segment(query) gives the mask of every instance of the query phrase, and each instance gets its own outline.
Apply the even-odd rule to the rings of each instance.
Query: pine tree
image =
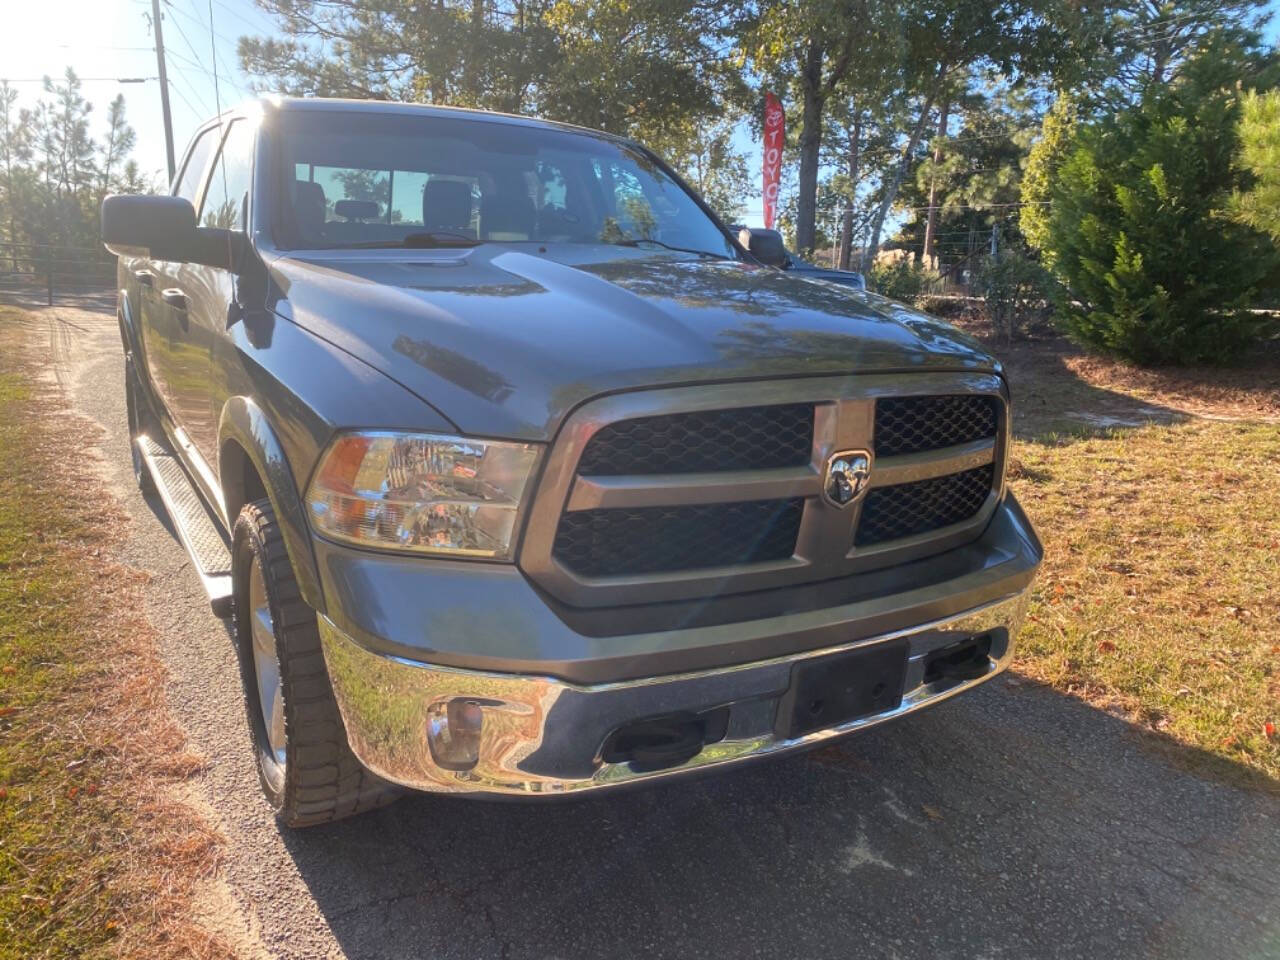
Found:
[[[1253,184],[1236,196],[1234,206],[1241,219],[1256,228],[1271,234],[1274,239],[1280,242],[1280,90],[1273,90],[1263,94],[1251,91],[1243,98],[1240,128],[1241,162],[1251,173]]]
[[[1045,247],[1067,288],[1057,307],[1060,317],[1076,337],[1144,364],[1229,361],[1259,337],[1270,322],[1249,310],[1278,257],[1270,238],[1233,217],[1227,208],[1246,177],[1237,157],[1240,93],[1217,68],[1214,51],[1209,51],[1186,67],[1180,84],[1149,83],[1140,102],[1081,129],[1052,186]]]
[[[136,135],[133,129],[126,121],[124,96],[120,94],[110,103],[107,116],[108,130],[101,149],[101,155],[98,164],[98,204],[117,182],[117,171],[123,158],[131,152],[136,142]]]

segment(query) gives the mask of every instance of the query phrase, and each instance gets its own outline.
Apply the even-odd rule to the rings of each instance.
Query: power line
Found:
[[[163,0],[167,8],[185,18],[199,27],[202,32],[207,31],[214,37],[230,44],[235,45],[236,41],[214,30],[200,18],[179,7],[175,6],[172,0]]]
[[[198,109],[192,106],[191,102],[184,95],[183,100],[198,116],[202,120],[210,114],[210,108],[189,78],[178,68],[174,68],[173,78],[171,78],[171,88],[176,92],[180,92],[180,88],[173,82],[174,78],[181,77],[187,86],[187,91],[200,105]]]
[[[228,69],[219,54],[215,43],[211,45],[214,67],[221,65],[223,73],[227,75],[225,78],[241,96],[246,95],[244,91],[234,79],[234,72]],[[218,33],[213,27],[213,13],[210,6],[209,13],[209,31],[212,36],[221,38],[227,43],[235,46],[236,42]],[[196,4],[198,0],[190,0],[193,8],[199,13]]]
[[[200,71],[206,77],[210,79],[214,78],[214,74],[210,73],[208,68],[203,64],[197,63],[188,56],[184,56],[176,50],[169,50],[168,54],[182,63],[187,64],[187,67]]]
[[[202,122],[209,112],[207,107],[196,108],[178,86],[171,82],[170,86],[172,90],[179,98],[197,118],[197,123]],[[193,96],[195,94],[194,89],[192,89]]]
[[[1179,15],[1168,17],[1159,17],[1147,21],[1135,20],[1123,25],[1108,38],[1104,33],[1104,39],[1115,39],[1124,40],[1131,36],[1139,36],[1145,33],[1152,34],[1159,31],[1166,31],[1172,28],[1178,30],[1206,27],[1224,26],[1233,22],[1231,18],[1215,17],[1207,17],[1197,12],[1187,12]]]
[[[129,51],[145,51],[150,52],[154,50],[154,46],[135,46],[121,45],[84,43],[80,44],[71,44],[64,43],[52,45],[56,49],[95,49]]]
[[[974,135],[962,137],[951,137],[943,138],[942,143],[943,148],[954,144],[996,139],[1011,139],[1019,133],[1033,132],[1034,128],[1029,126],[1015,129],[1007,132],[982,135]],[[870,148],[859,151],[859,158],[889,154],[901,157],[903,153],[902,147],[885,147],[881,148]],[[921,140],[917,148],[936,146],[938,141],[936,139],[928,141]]]
[[[76,77],[78,82],[110,82],[124,84],[135,84],[157,80],[159,77],[148,76],[144,77]],[[43,83],[51,77],[29,78],[0,78],[0,82],[11,83]]]
[[[220,39],[234,46],[235,42],[213,29],[212,25],[207,25],[200,19],[173,4],[172,0],[163,0],[168,9],[197,25],[202,33],[207,32],[211,35],[211,42],[212,59],[215,71],[220,59],[217,50],[216,43],[212,42],[214,38]],[[213,74],[202,64],[198,62],[201,57],[178,21],[174,19],[174,25],[188,48],[197,62],[193,64],[203,71],[206,75],[213,79]],[[221,79],[226,79],[241,96],[247,96],[245,90],[234,80],[232,75]],[[223,73],[230,73],[224,64]],[[191,0],[193,7],[196,0]]]
[[[195,59],[195,64],[202,70],[208,73],[207,69],[203,65],[199,64],[200,54],[196,51],[195,47],[184,31],[181,24],[178,20],[174,19],[172,22],[187,48]],[[166,6],[170,11],[179,12],[172,4],[169,0],[164,0]]]

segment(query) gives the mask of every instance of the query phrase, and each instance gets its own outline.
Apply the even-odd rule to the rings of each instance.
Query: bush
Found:
[[[908,257],[891,263],[873,265],[867,279],[869,288],[889,298],[907,302],[913,302],[926,293],[938,287],[942,281],[938,273],[917,264]]]
[[[1268,321],[1249,312],[1277,259],[1271,239],[1230,215],[1231,196],[1247,179],[1237,159],[1238,90],[1204,78],[1212,63],[1197,74],[1194,63],[1179,85],[1150,85],[1140,102],[1079,131],[1053,185],[1045,245],[1047,258],[1064,282],[1066,290],[1056,303],[1058,316],[1077,338],[1144,364],[1231,361],[1263,334]]]
[[[945,319],[966,318],[973,309],[969,298],[962,296],[949,296],[938,294],[925,294],[917,298],[914,305],[920,310],[933,316]]]
[[[975,274],[975,291],[984,298],[986,316],[996,332],[1007,342],[1024,333],[1027,323],[1043,310],[1053,285],[1052,278],[1040,263],[1015,247],[996,256],[984,257]]]

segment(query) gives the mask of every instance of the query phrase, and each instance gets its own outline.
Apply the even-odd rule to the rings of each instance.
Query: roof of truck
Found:
[[[584,126],[523,115],[469,108],[381,100],[264,95],[240,105],[236,110],[242,110],[249,102],[256,102],[265,111],[292,112],[349,112],[408,115],[447,118],[467,118],[485,122],[492,122],[531,127],[550,127],[591,134],[629,142],[628,138]]]

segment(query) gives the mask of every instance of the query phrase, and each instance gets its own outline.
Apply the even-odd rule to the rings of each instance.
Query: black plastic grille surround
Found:
[[[921,452],[996,437],[1000,402],[996,397],[985,395],[943,395],[932,396],[884,398],[877,400],[875,414],[874,451],[880,457]]]
[[[970,519],[978,514],[993,486],[994,466],[989,464],[978,468],[926,480],[874,489],[869,491],[863,504],[855,537],[855,546],[866,546],[929,532]]]
[[[571,512],[562,515],[552,553],[561,564],[580,576],[598,577],[678,571],[719,566],[733,566],[786,559],[794,553],[804,502],[802,498],[678,506],[601,509]]]
[[[789,404],[660,415],[620,421],[604,426],[589,441],[579,461],[578,474],[601,476],[673,474],[801,466],[809,462],[812,454],[814,404]]]

